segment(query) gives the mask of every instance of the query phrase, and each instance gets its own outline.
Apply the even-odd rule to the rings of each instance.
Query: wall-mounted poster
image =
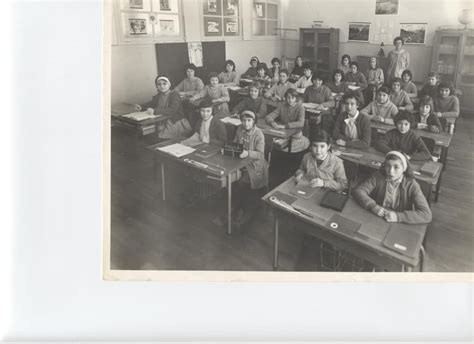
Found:
[[[208,12],[211,13],[217,13],[217,0],[208,0]]]
[[[238,2],[238,0],[224,0],[223,4],[224,14],[224,15],[231,16],[238,16],[239,7]]]
[[[149,11],[151,10],[150,5],[150,0],[119,0],[120,2],[120,10],[141,11]]]
[[[202,67],[203,65],[203,54],[202,45],[201,41],[196,43],[188,43],[188,52],[189,62],[194,64],[197,67]]]
[[[159,20],[160,27],[160,31],[161,33],[170,34],[174,34],[175,32],[174,21],[172,20]]]
[[[236,19],[230,18],[224,18],[224,35],[227,36],[238,36],[239,34],[239,27],[238,22]]]
[[[370,23],[349,23],[349,29],[348,40],[351,41],[369,42],[370,27]]]
[[[158,14],[157,17],[157,21],[154,22],[155,26],[154,27],[155,34],[159,35],[168,36],[176,36],[180,34],[180,30],[179,15]]]
[[[143,4],[143,0],[129,0],[129,8],[132,9],[142,9],[143,11],[144,7]]]
[[[398,14],[399,0],[376,0],[376,4],[375,13],[377,15],[394,15]]]
[[[263,18],[265,16],[264,9],[264,4],[262,3],[255,3],[254,6],[254,10],[257,18]]]
[[[169,0],[160,0],[160,11],[171,11],[171,9],[170,5]]]
[[[141,35],[147,35],[147,23],[145,19],[141,19],[131,18],[129,20],[129,25],[128,30],[129,28],[128,34],[132,36]]]
[[[211,37],[214,36],[222,36],[222,19],[217,17],[204,17],[204,28],[205,36]]]
[[[222,15],[222,0],[202,0],[203,10],[203,14],[206,15],[218,15],[218,16]]]
[[[425,40],[427,25],[426,23],[400,23],[400,35],[404,40],[405,44],[424,44]]]

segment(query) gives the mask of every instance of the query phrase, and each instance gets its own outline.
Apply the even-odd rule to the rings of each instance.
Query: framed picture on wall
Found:
[[[238,0],[225,0],[223,1],[223,5],[224,15],[227,16],[238,16],[239,7]]]
[[[399,0],[376,0],[376,4],[375,13],[377,15],[394,15],[398,14]]]
[[[151,24],[149,14],[122,13],[122,28],[124,36],[130,38],[137,39],[148,38],[153,36],[152,24]]]
[[[171,9],[170,5],[169,0],[160,0],[160,11],[171,11]]]
[[[369,41],[370,29],[370,23],[357,23],[353,22],[355,23],[349,23],[348,40],[348,41],[367,42]]]
[[[143,0],[129,0],[129,8],[132,9],[139,9],[143,10],[144,9]]]
[[[204,17],[204,28],[205,36],[209,37],[216,36],[222,36],[222,18],[214,17]]]
[[[239,34],[239,27],[238,22],[236,19],[230,18],[224,18],[224,35],[227,36],[238,36]]]
[[[203,0],[202,5],[203,3],[203,14],[206,15],[221,15],[222,13],[222,0]]]
[[[120,0],[120,10],[137,11],[150,11],[150,0]]]
[[[254,2],[254,17],[263,18],[265,17],[265,3],[260,3],[256,2],[255,4]]]
[[[168,36],[176,36],[180,34],[180,30],[179,15],[158,15],[154,22],[155,26],[154,25],[155,34],[159,35]]]
[[[427,25],[426,23],[400,23],[400,35],[404,40],[405,44],[425,44],[425,41]]]
[[[152,0],[152,7],[154,12],[175,12],[177,13],[179,11],[178,6],[178,0]]]

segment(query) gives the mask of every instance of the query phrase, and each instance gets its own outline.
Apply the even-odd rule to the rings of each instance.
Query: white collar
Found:
[[[356,122],[354,121],[358,118],[359,114],[359,112],[357,109],[356,115],[353,117],[351,117],[348,113],[348,117],[345,120],[346,124],[347,123],[350,121]]]

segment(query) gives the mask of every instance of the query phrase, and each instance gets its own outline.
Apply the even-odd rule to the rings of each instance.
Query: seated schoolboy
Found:
[[[279,74],[279,82],[270,87],[265,93],[265,98],[269,98],[273,101],[284,101],[287,90],[291,89],[295,89],[295,88],[294,84],[290,83],[288,80],[289,73],[286,69],[282,69]]]
[[[331,138],[325,131],[321,131],[311,139],[310,151],[304,155],[299,168],[295,173],[295,180],[297,184],[304,178],[308,180],[313,188],[322,187],[337,191],[341,191],[347,189],[347,180],[343,162],[340,158],[335,155],[330,151],[331,143]]]
[[[412,75],[411,71],[407,69],[402,72],[402,81],[401,88],[407,93],[409,97],[417,97],[418,91],[416,86],[412,81]]]
[[[371,120],[384,123],[384,122],[393,124],[393,118],[398,112],[397,107],[390,101],[389,96],[389,89],[385,86],[381,86],[377,91],[376,100],[372,101],[371,103],[361,110],[361,113],[370,116]]]
[[[424,85],[419,94],[419,98],[423,96],[428,95],[434,99],[438,94],[437,83],[438,85],[438,75],[434,72],[430,72],[428,75],[427,79],[427,83]]]
[[[423,140],[413,131],[410,128],[413,121],[411,113],[405,110],[406,111],[401,111],[396,115],[394,120],[395,122],[396,128],[389,131],[386,134],[379,137],[375,144],[375,148],[383,153],[386,153],[393,150],[401,151],[410,160],[431,160],[431,155]]]
[[[355,93],[351,92],[344,95],[343,99],[345,106],[345,111],[338,115],[337,117],[332,135],[336,141],[337,145],[342,146],[364,148],[370,147],[371,137],[371,122],[369,117],[360,113],[358,109],[359,105],[359,100]]]
[[[266,88],[269,88],[272,83],[272,80],[268,74],[268,69],[266,64],[264,63],[259,63],[257,66],[257,75],[253,78],[252,79],[253,81],[258,82]]]
[[[297,88],[301,88],[305,89],[313,84],[312,81],[313,72],[310,64],[305,64],[303,67],[303,76],[302,76],[296,81],[295,86]]]
[[[257,117],[256,120],[263,118],[267,115],[267,109],[266,100],[260,96],[260,89],[257,83],[255,82],[249,85],[249,96],[241,100],[232,110],[231,115],[235,117],[236,115],[240,115],[243,111],[249,110],[256,114]]]
[[[399,77],[395,77],[391,79],[391,86],[392,90],[389,96],[390,101],[397,107],[399,111],[405,110],[412,111],[413,109],[413,104],[410,99],[409,95],[403,90],[401,88],[402,81]]]
[[[173,90],[170,90],[171,84],[169,80],[166,76],[156,76],[155,83],[157,90],[157,94],[147,103],[140,105],[136,104],[135,107],[138,112],[144,109],[149,113],[155,115],[171,116],[171,118],[158,126],[158,137],[164,139],[168,139],[181,136],[187,136],[192,130],[189,121],[184,117],[182,105],[179,93]]]
[[[225,85],[237,85],[239,82],[239,77],[236,72],[236,68],[235,64],[233,60],[227,60],[225,63],[225,70],[220,73],[219,73],[218,77],[219,79],[219,83]]]
[[[434,113],[434,107],[432,98],[429,96],[423,96],[420,100],[419,107],[419,111],[414,113],[414,121],[416,124],[418,129],[422,129],[430,131],[434,133],[439,133],[442,129],[441,124],[438,118]]]
[[[268,74],[270,77],[272,81],[272,83],[278,83],[279,79],[279,73],[281,69],[281,60],[275,57],[273,59],[272,57],[271,63],[272,67],[269,69]]]
[[[228,102],[230,101],[230,97],[227,88],[221,84],[219,82],[218,74],[212,71],[209,75],[209,85],[206,85],[200,92],[193,96],[190,100],[193,104],[197,104],[200,99],[206,98],[210,98],[214,106],[214,116],[221,118],[227,116],[229,113]]]
[[[194,64],[190,63],[185,66],[186,78],[177,85],[174,90],[179,92],[182,96],[193,96],[204,88],[204,85],[201,79],[195,76],[195,73],[197,68]]]
[[[246,79],[252,79],[256,77],[257,75],[257,65],[259,64],[259,60],[258,57],[254,56],[250,59],[250,66],[247,70],[247,71],[242,74],[241,77],[241,78]]]
[[[209,99],[204,99],[199,106],[199,110],[201,119],[197,121],[194,134],[181,142],[182,144],[192,146],[203,143],[208,143],[220,146],[223,146],[227,141],[227,133],[225,125],[221,120],[213,116],[213,102]]]
[[[363,182],[353,190],[352,194],[354,198],[360,206],[383,218],[388,222],[398,222],[412,224],[430,223],[432,219],[432,213],[427,201],[418,183],[414,178],[408,162],[404,154],[397,151],[391,151],[386,154],[384,163],[380,169],[372,174],[368,179]]]
[[[278,105],[278,107],[265,117],[267,123],[271,125],[275,129],[296,128],[300,129],[293,135],[291,150],[292,153],[300,152],[306,149],[309,145],[309,140],[303,134],[302,130],[305,123],[305,111],[303,105],[297,101],[298,95],[296,89],[291,88],[286,91],[284,98],[285,102]]]
[[[304,102],[317,104],[317,110],[321,110],[329,108],[334,108],[335,104],[334,98],[331,91],[327,86],[323,85],[324,79],[320,73],[315,73],[312,78],[313,84],[312,86],[306,88],[303,96]]]
[[[364,90],[368,85],[367,80],[364,74],[358,70],[358,63],[356,62],[351,62],[350,65],[351,70],[350,72],[345,74],[345,80],[348,85],[357,86],[359,86],[361,90]]]
[[[433,98],[434,104],[434,112],[437,117],[440,118],[440,121],[445,127],[447,122],[454,123],[455,118],[459,117],[459,101],[456,96],[451,94],[452,92],[452,86],[447,83],[441,82],[438,87],[438,95]]]
[[[260,129],[256,127],[256,116],[254,112],[245,109],[240,116],[242,123],[237,130],[233,142],[243,144],[243,151],[240,155],[240,159],[248,158],[252,159],[252,163],[243,170],[241,178],[232,186],[234,199],[233,204],[235,208],[234,214],[236,214],[235,223],[238,226],[245,224],[254,214],[258,207],[259,200],[263,189],[268,185],[268,164],[264,157],[265,143],[264,134]]]

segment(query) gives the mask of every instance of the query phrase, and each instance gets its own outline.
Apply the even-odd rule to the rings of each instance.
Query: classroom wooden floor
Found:
[[[179,194],[167,188],[167,202],[162,202],[159,179],[153,178],[153,161],[151,153],[144,149],[146,142],[136,143],[124,128],[112,127],[111,221],[111,268],[133,270],[221,270],[272,271],[273,234],[272,230],[273,218],[271,212],[263,207],[249,225],[241,231],[228,236],[225,229],[212,222],[216,215],[225,211],[226,199],[225,191],[203,202],[183,201]],[[473,229],[474,207],[474,145],[473,141],[474,117],[459,118],[450,150],[448,165],[443,177],[440,199],[438,203],[433,204],[433,220],[428,229],[426,241],[427,258],[425,262],[425,271],[456,272],[474,271]],[[315,271],[322,270],[320,255],[320,242],[289,227],[280,230],[280,271]]]

